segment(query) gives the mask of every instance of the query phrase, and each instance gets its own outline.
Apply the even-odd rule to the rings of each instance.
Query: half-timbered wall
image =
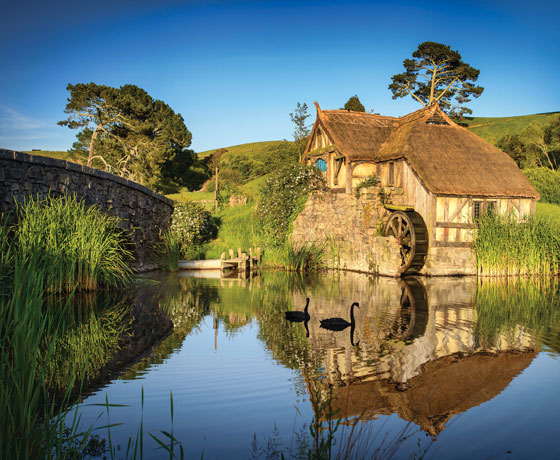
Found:
[[[469,246],[472,241],[474,224],[475,219],[488,212],[495,212],[501,215],[513,215],[520,219],[530,215],[534,212],[534,200],[527,198],[470,197],[436,196],[436,222],[435,245],[442,247],[454,247]]]

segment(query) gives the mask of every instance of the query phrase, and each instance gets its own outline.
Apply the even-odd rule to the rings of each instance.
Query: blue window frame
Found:
[[[320,171],[325,172],[327,171],[327,163],[322,159],[318,159],[315,163],[315,167],[319,169]]]

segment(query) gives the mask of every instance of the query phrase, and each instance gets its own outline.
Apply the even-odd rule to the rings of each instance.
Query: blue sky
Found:
[[[308,103],[314,120],[313,100],[326,109],[340,108],[350,96],[357,94],[367,109],[387,115],[401,116],[420,107],[411,98],[393,100],[387,87],[393,74],[402,72],[402,60],[411,56],[419,43],[429,40],[447,44],[461,53],[464,60],[481,71],[478,83],[486,88],[482,96],[470,104],[475,116],[509,116],[560,110],[558,79],[560,72],[560,1],[470,1],[466,2],[410,1],[379,2],[283,1],[111,1],[81,2],[75,1],[45,2],[4,2],[0,19],[2,38],[0,42],[0,147],[22,150],[36,148],[59,150],[70,149],[76,133],[55,123],[64,117],[68,83],[91,82],[117,87],[129,83],[136,84],[181,113],[193,137],[192,147],[197,151],[248,142],[291,138],[293,129],[289,116],[299,101]]]

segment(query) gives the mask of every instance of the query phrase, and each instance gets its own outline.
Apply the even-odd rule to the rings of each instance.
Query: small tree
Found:
[[[366,111],[364,106],[363,105],[360,101],[357,95],[353,95],[355,96],[350,97],[348,101],[345,104],[343,108],[347,110],[358,112],[364,112]]]
[[[304,103],[297,102],[296,108],[294,112],[290,113],[290,117],[295,126],[294,127],[293,137],[298,147],[300,161],[305,148],[307,143],[307,141],[311,131],[310,127],[306,123],[306,119],[311,115],[307,113],[309,107]]]
[[[401,98],[409,95],[426,107],[437,102],[448,112],[460,117],[464,114],[471,111],[462,105],[470,102],[470,97],[478,98],[485,88],[474,84],[478,78],[480,71],[463,62],[461,56],[458,51],[453,50],[447,45],[429,41],[421,43],[412,55],[414,59],[404,59],[403,64],[405,72],[392,76],[392,82],[388,88],[393,92],[393,99]]]

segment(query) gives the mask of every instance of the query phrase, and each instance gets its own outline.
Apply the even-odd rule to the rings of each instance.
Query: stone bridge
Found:
[[[160,235],[169,228],[173,207],[172,201],[137,183],[103,171],[75,163],[37,155],[32,155],[0,148],[0,213],[6,213],[13,209],[16,201],[21,202],[28,197],[43,199],[50,195],[75,194],[78,199],[83,199],[87,206],[96,205],[108,214],[120,218],[120,227],[130,232],[135,256],[135,268],[142,272],[157,267],[157,259],[154,251]]]

